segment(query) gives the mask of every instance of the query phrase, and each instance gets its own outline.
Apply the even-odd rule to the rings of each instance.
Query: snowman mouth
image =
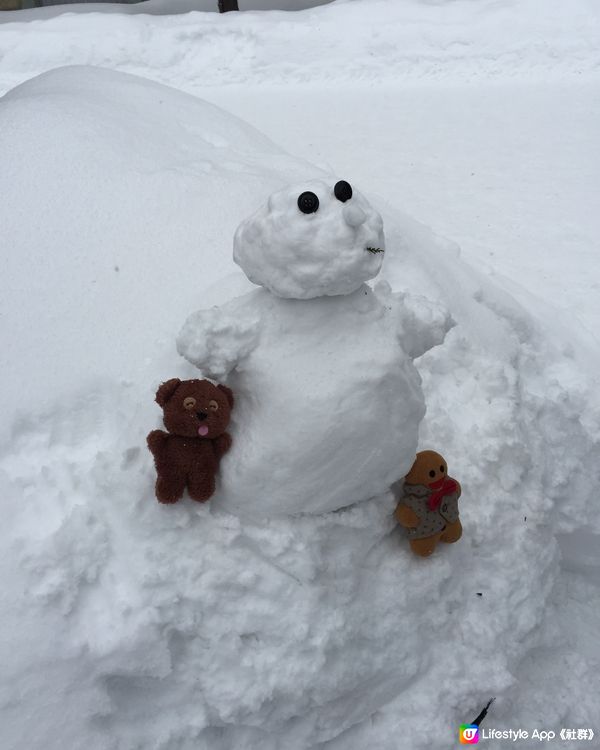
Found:
[[[375,247],[368,246],[367,248],[366,246],[366,251],[373,254],[383,253],[384,249],[383,248]]]

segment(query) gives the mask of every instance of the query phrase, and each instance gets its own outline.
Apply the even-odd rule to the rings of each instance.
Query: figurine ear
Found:
[[[155,401],[163,408],[169,400],[174,394],[181,383],[181,380],[177,378],[173,378],[161,384],[156,393]]]
[[[222,391],[225,395],[229,404],[230,408],[233,408],[234,403],[234,399],[233,392],[226,386],[219,384],[218,383],[217,388]]]

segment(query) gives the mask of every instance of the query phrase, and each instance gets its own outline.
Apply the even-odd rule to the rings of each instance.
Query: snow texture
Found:
[[[406,351],[416,357],[449,311],[455,324],[443,342],[416,360],[427,407],[418,447],[440,448],[464,490],[460,505],[465,537],[425,562],[412,556],[392,517],[394,501],[388,491],[336,512],[256,520],[187,501],[165,509],[153,499],[154,468],[143,438],[161,422],[153,391],[163,379],[198,375],[175,352],[176,333],[191,309],[225,309],[227,300],[252,295],[283,306],[304,304],[255,290],[230,258],[235,226],[266,196],[291,182],[339,179],[330,171],[289,156],[247,124],[201,100],[146,80],[157,76],[189,89],[202,69],[207,84],[246,77],[348,76],[360,69],[374,78],[387,53],[390,72],[453,76],[459,69],[508,77],[528,67],[531,75],[576,75],[596,69],[595,11],[584,3],[544,3],[544,14],[530,12],[535,4],[482,3],[464,28],[465,2],[444,5],[445,23],[432,23],[438,4],[353,1],[294,16],[294,21],[248,14],[235,19],[122,16],[67,15],[47,22],[2,25],[0,73],[3,89],[62,62],[93,62],[144,74],[146,79],[90,68],[64,68],[29,81],[0,100],[2,304],[0,320],[3,366],[0,496],[6,510],[0,545],[0,664],[0,746],[9,750],[193,750],[211,749],[443,750],[456,744],[456,729],[496,695],[488,723],[499,728],[599,728],[598,577],[600,415],[597,341],[553,306],[462,257],[457,246],[401,212],[390,189],[385,200],[367,191],[386,228],[386,253],[374,299],[398,301]],[[220,365],[224,373],[246,345],[250,359],[258,317],[243,321]],[[371,43],[372,8],[387,13],[379,46]],[[243,52],[227,70],[212,65],[219,47]],[[405,8],[413,14],[412,31],[398,22]],[[311,40],[304,66],[299,64],[302,41]],[[572,259],[577,244],[560,248]],[[399,35],[386,51],[385,35]],[[425,327],[414,333],[412,314]]]

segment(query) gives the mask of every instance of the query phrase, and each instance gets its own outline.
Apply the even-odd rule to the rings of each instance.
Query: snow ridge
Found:
[[[304,84],[391,80],[396,81],[505,79],[520,75],[544,81],[548,76],[586,76],[598,70],[600,59],[600,17],[587,0],[573,0],[566,15],[561,0],[546,0],[541,11],[538,0],[522,0],[516,14],[510,4],[484,0],[475,6],[470,0],[434,4],[423,0],[339,0],[327,5],[295,13],[275,12],[267,14],[249,11],[224,15],[196,12],[166,17],[124,13],[72,13],[42,21],[0,24],[0,93],[30,77],[60,65],[79,64],[103,66],[144,76],[192,92],[201,87],[235,84]]]

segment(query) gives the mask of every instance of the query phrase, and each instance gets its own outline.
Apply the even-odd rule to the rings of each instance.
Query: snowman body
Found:
[[[419,424],[425,412],[420,377],[411,360],[442,339],[448,322],[443,314],[432,315],[430,305],[424,318],[414,312],[424,305],[408,304],[405,295],[393,295],[385,285],[375,291],[364,282],[376,274],[381,266],[384,244],[381,219],[361,195],[339,201],[333,188],[322,182],[314,182],[273,195],[266,206],[241,225],[236,234],[234,256],[251,280],[264,286],[219,308],[201,311],[189,317],[178,339],[178,350],[207,376],[225,381],[236,395],[231,424],[232,448],[222,461],[220,485],[212,503],[238,515],[265,516],[332,511],[383,493],[410,469],[416,454]],[[308,193],[317,197],[316,204],[326,213],[319,224],[293,205]]]

